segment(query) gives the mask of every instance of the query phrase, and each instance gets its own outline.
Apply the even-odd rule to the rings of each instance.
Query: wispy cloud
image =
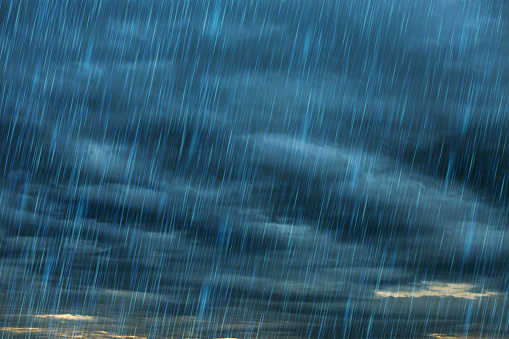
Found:
[[[7,332],[15,334],[34,333],[38,333],[47,331],[49,330],[41,328],[33,327],[2,327],[1,329],[0,327],[0,331]]]
[[[457,339],[460,337],[453,336],[449,336],[445,334],[442,334],[433,333],[428,335],[428,337],[430,337],[440,339]]]
[[[35,335],[39,338],[51,338],[55,337],[64,338],[90,338],[113,339],[146,339],[146,337],[142,337],[133,335],[120,335],[115,333],[104,331],[95,331],[89,332],[76,329],[67,328],[53,329],[49,328],[31,327],[2,327],[0,331],[5,332],[12,334],[18,334]]]
[[[120,335],[112,333],[105,331],[97,331],[89,335],[94,338],[108,338],[127,339],[129,338],[134,339],[146,339],[145,337],[141,337],[132,335]]]
[[[474,336],[466,335],[468,336],[455,335],[451,335],[435,333],[431,333],[433,334],[429,334],[428,337],[439,339],[474,339],[474,338],[478,339],[487,338],[485,337]]]

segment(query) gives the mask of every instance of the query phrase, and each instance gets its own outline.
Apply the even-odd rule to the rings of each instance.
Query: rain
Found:
[[[469,339],[509,338],[509,29],[509,3],[497,0],[0,0],[0,338],[236,339],[373,338]]]

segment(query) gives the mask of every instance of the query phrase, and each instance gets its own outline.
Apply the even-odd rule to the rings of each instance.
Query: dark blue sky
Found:
[[[0,321],[0,338],[56,337],[111,338],[409,338],[509,338],[508,272],[509,134],[509,5],[502,1],[459,0],[173,1],[0,1]]]

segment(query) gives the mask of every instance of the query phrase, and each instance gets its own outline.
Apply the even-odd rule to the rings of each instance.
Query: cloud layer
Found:
[[[64,2],[0,1],[0,244],[0,327],[9,337],[71,335],[123,338],[223,337],[304,338],[392,337],[397,338],[507,337],[507,238],[509,190],[508,88],[509,80],[509,7],[501,1],[434,0],[430,1],[137,1]]]

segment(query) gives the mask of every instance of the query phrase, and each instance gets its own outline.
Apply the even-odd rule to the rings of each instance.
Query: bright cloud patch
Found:
[[[382,298],[390,297],[399,298],[406,298],[410,297],[414,298],[427,297],[450,297],[474,300],[483,297],[496,296],[498,293],[485,291],[486,292],[474,292],[470,291],[476,286],[468,284],[446,283],[424,283],[424,287],[419,289],[415,288],[411,290],[385,291],[377,291],[375,296]]]
[[[68,314],[49,314],[45,315],[37,315],[34,317],[39,318],[45,318],[61,320],[83,321],[93,321],[95,318],[91,316],[76,315]]]

